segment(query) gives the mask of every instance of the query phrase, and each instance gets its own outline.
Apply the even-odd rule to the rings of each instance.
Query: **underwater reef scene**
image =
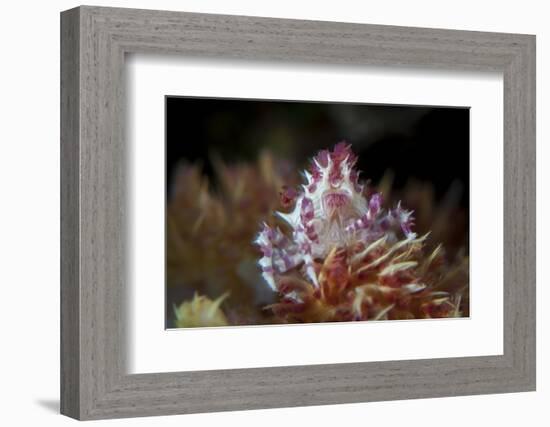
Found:
[[[469,317],[468,205],[460,195],[460,188],[454,182],[439,196],[431,182],[412,177],[397,186],[394,171],[389,167],[372,182],[367,171],[359,170],[360,159],[352,141],[334,141],[327,146],[316,149],[302,161],[284,157],[267,145],[243,161],[225,161],[215,150],[209,153],[208,174],[204,162],[180,159],[174,167],[170,179],[166,210],[166,327],[173,328],[359,321],[370,321]]]

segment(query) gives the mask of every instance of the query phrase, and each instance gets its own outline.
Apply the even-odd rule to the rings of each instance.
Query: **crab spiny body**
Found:
[[[319,287],[318,273],[315,267],[315,260],[324,260],[334,248],[349,248],[359,243],[365,246],[383,237],[396,242],[398,234],[403,234],[407,240],[414,240],[416,236],[411,230],[413,223],[412,212],[402,209],[399,203],[395,209],[385,211],[382,207],[382,195],[374,192],[368,199],[364,194],[364,185],[359,182],[359,174],[355,167],[357,159],[348,144],[341,142],[335,146],[332,151],[322,150],[314,157],[309,170],[304,171],[305,182],[299,190],[287,189],[283,194],[283,204],[292,208],[289,213],[275,212],[291,230],[288,236],[278,227],[273,228],[264,223],[255,241],[263,253],[259,263],[265,281],[275,291],[282,292],[279,277],[301,265],[306,277],[315,287]],[[298,295],[294,292],[288,292],[287,297],[294,298]]]

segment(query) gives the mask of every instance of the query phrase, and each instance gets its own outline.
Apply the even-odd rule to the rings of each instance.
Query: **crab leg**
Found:
[[[295,232],[295,239],[298,244],[302,259],[304,263],[305,270],[308,277],[313,283],[317,287],[319,287],[317,276],[315,271],[313,258],[312,253],[312,249],[310,241],[305,231],[301,228]]]
[[[283,234],[279,228],[271,228],[264,222],[262,229],[256,238],[255,242],[259,247],[263,254],[259,262],[263,278],[274,291],[278,291],[275,279],[275,274],[281,274],[297,266],[300,262],[300,258],[296,246],[292,244],[288,238]]]
[[[315,286],[319,286],[316,273],[314,267],[314,263],[312,253],[312,243],[319,240],[313,225],[314,213],[314,208],[312,200],[304,197],[301,204],[300,220],[301,224],[296,230],[294,234],[294,238],[298,245],[307,275],[314,284]]]

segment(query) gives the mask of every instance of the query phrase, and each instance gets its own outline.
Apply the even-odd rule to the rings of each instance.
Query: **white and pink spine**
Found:
[[[302,173],[306,181],[297,189],[286,189],[283,195],[284,202],[290,209],[289,213],[274,212],[284,223],[283,229],[263,223],[255,241],[262,253],[259,263],[263,278],[272,289],[279,292],[278,277],[294,269],[301,269],[304,276],[313,286],[318,286],[318,280],[315,261],[324,259],[332,249],[349,247],[359,242],[366,244],[383,238],[389,241],[397,241],[399,234],[403,234],[406,239],[413,239],[417,236],[412,230],[414,219],[411,212],[402,208],[399,202],[395,208],[386,210],[382,207],[383,201],[381,193],[373,193],[368,198],[365,194],[365,185],[359,181],[359,173],[355,168],[357,158],[348,143],[340,142],[331,150],[321,150],[312,160],[310,168]],[[285,295],[291,299],[293,295]]]

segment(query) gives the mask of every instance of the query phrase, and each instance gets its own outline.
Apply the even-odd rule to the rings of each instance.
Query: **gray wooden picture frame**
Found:
[[[525,35],[370,25],[82,6],[61,13],[61,413],[81,420],[312,405],[526,391],[535,389],[535,36]],[[301,366],[128,375],[125,369],[126,354],[125,293],[127,271],[126,174],[124,54],[135,53],[175,54],[193,57],[238,58],[327,64],[405,66],[455,70],[487,70],[503,72],[504,85],[504,354],[492,356]]]

